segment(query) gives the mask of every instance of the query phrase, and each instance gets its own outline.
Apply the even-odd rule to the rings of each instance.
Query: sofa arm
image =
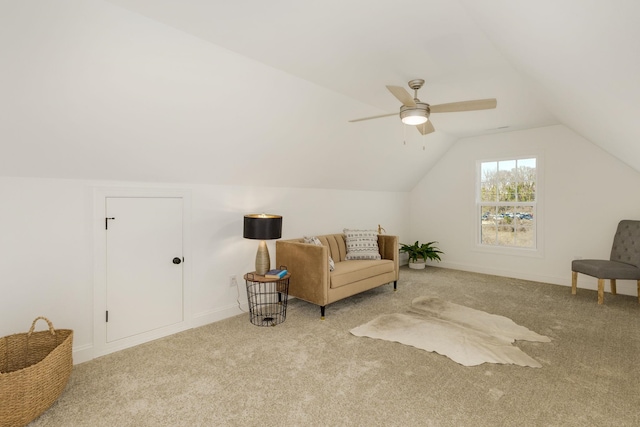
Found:
[[[382,259],[386,259],[394,261],[394,270],[396,275],[395,280],[398,280],[399,276],[399,245],[397,236],[387,235],[378,235],[378,241],[379,249]]]
[[[289,282],[289,295],[293,296],[324,307],[328,302],[328,290],[330,277],[328,248],[324,246],[318,246],[297,241],[285,240],[276,241],[276,264],[286,266],[291,275]]]

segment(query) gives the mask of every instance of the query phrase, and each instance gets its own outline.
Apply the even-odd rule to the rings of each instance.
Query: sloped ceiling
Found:
[[[640,14],[640,2],[633,0],[588,1],[572,0],[526,2],[503,0],[482,1],[462,0],[462,3],[496,48],[533,87],[544,106],[562,123],[640,172],[640,127],[636,123],[640,113],[640,26],[637,21]]]
[[[408,192],[458,138],[563,123],[640,171],[639,131],[633,120],[638,109],[638,30],[630,25],[639,8],[631,1],[617,0],[605,2],[571,0],[534,2],[450,0],[339,1],[314,2],[242,0],[230,2],[202,0],[59,0],[53,3],[34,0],[5,0],[0,3],[0,129],[1,175],[351,189]],[[350,119],[398,111],[399,104],[384,85],[404,85],[413,77],[427,80],[419,98],[432,104],[490,97],[498,98],[497,110],[432,115],[437,132],[423,137],[410,127],[405,128],[396,116],[350,124]]]

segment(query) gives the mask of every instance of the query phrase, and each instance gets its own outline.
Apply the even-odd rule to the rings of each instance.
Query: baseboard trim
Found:
[[[446,262],[441,262],[437,264],[432,264],[445,268],[454,269],[464,271],[514,278],[533,281],[567,286],[571,286],[571,274],[569,270],[568,278],[519,272],[515,271],[491,268],[480,266]]]
[[[181,323],[181,325],[173,328],[169,328],[163,333],[147,337],[146,340],[126,342],[119,346],[103,349],[97,352],[93,345],[89,344],[73,347],[73,364],[75,365],[86,362],[99,357],[128,348],[143,344],[150,341],[168,336],[198,327],[204,326],[231,317],[249,312],[248,303],[239,306],[236,304],[227,306],[219,309],[211,310],[195,314],[190,321]]]
[[[191,321],[191,327],[194,328],[204,326],[227,318],[246,313],[248,315],[249,310],[247,302],[239,306],[236,304],[195,314]]]
[[[498,276],[538,282],[554,284],[562,286],[571,287],[571,272],[569,269],[566,277],[553,276],[528,273],[477,266],[443,261],[444,262],[428,264],[439,267],[464,271]],[[632,296],[637,296],[636,281],[625,281],[619,280],[617,283],[617,293]],[[578,285],[578,289],[597,290],[597,279],[588,276],[580,275]]]
[[[75,365],[89,361],[93,359],[94,357],[93,349],[93,345],[89,344],[85,344],[80,346],[74,347],[72,352],[73,360],[73,364]]]

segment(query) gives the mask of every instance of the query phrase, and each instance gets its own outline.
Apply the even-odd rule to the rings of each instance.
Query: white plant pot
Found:
[[[423,261],[420,261],[416,262],[409,262],[409,268],[414,269],[424,269],[426,265],[427,264]]]

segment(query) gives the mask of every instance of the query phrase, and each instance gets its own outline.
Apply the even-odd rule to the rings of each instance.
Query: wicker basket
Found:
[[[72,349],[73,331],[62,329],[55,330],[50,320],[44,317],[37,317],[33,322],[29,332],[11,335],[0,338],[0,427],[24,426],[46,411],[58,398],[67,384],[72,368]],[[34,332],[35,325],[40,318],[48,322],[49,330]]]

